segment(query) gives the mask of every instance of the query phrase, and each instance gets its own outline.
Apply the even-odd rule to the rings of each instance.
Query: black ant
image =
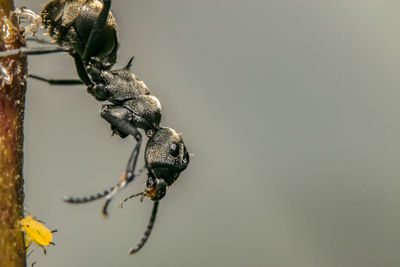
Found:
[[[133,57],[124,68],[117,70],[111,70],[112,66],[116,63],[118,46],[116,22],[110,10],[111,0],[105,0],[101,2],[97,0],[51,0],[43,9],[41,13],[42,23],[50,36],[57,45],[49,48],[23,48],[15,50],[0,52],[0,56],[45,54],[59,52],[68,52],[74,59],[77,72],[80,80],[51,80],[33,75],[29,76],[51,84],[68,85],[83,84],[87,86],[87,91],[99,101],[107,101],[112,104],[102,105],[100,112],[101,117],[110,123],[113,133],[125,138],[129,135],[133,136],[137,142],[129,159],[126,169],[117,185],[106,190],[88,197],[78,198],[66,197],[65,201],[71,203],[84,203],[105,197],[106,201],[103,207],[103,214],[107,216],[107,208],[114,195],[134,179],[142,170],[135,174],[136,165],[142,141],[142,135],[137,128],[143,129],[148,139],[145,150],[145,166],[148,172],[145,190],[128,198],[135,196],[150,197],[154,202],[151,217],[144,235],[129,253],[133,254],[141,249],[147,240],[153,227],[160,199],[164,197],[167,189],[187,166],[189,162],[189,155],[180,134],[171,128],[160,126],[161,116],[161,105],[157,98],[150,94],[149,90],[143,82],[130,71]]]

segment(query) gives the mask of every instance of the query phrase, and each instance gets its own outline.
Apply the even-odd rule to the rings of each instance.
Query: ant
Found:
[[[158,99],[152,95],[146,85],[129,70],[133,61],[132,57],[124,68],[117,70],[110,70],[117,60],[118,41],[117,36],[117,24],[110,10],[111,0],[105,0],[101,2],[97,0],[52,0],[44,6],[40,15],[42,24],[52,39],[53,47],[45,48],[22,48],[8,51],[0,52],[0,57],[15,55],[31,55],[67,52],[73,57],[79,80],[54,80],[32,75],[30,77],[52,84],[63,85],[70,85],[83,84],[87,86],[87,92],[100,101],[107,101],[112,104],[101,105],[100,115],[111,125],[112,133],[124,138],[130,135],[136,140],[136,144],[130,156],[126,169],[117,185],[91,196],[79,198],[67,197],[63,199],[70,203],[85,203],[102,198],[106,199],[102,212],[107,217],[107,208],[114,195],[132,181],[144,170],[142,169],[135,174],[136,165],[142,141],[142,135],[138,129],[143,129],[148,139],[144,153],[147,172],[146,188],[142,192],[132,195],[125,200],[138,196],[150,198],[154,202],[151,216],[144,234],[137,244],[128,252],[132,254],[138,252],[145,244],[150,234],[154,224],[160,200],[164,197],[168,186],[172,185],[189,163],[189,155],[180,134],[173,129],[160,126],[161,116],[161,105]]]

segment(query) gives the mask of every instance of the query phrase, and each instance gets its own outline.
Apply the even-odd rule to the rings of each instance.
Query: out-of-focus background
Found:
[[[196,1],[174,0],[114,1],[111,6],[119,27],[119,62],[115,68],[124,66],[131,56],[135,56],[134,72],[143,79],[163,106],[163,124],[181,131],[188,149],[196,155],[161,202],[157,221],[151,237],[141,252],[133,256],[126,254],[143,233],[151,212],[151,201],[130,200],[121,210],[116,207],[120,199],[141,189],[146,177],[140,177],[112,202],[108,220],[101,216],[102,201],[84,205],[68,205],[61,200],[64,195],[82,196],[105,189],[118,181],[134,144],[133,138],[110,137],[109,125],[97,114],[101,103],[94,100],[83,86],[68,87],[52,86],[30,79],[27,96],[24,173],[27,210],[45,222],[50,229],[59,229],[54,238],[56,246],[49,248],[47,257],[35,244],[29,262],[37,261],[37,266],[232,266],[335,267],[400,266],[400,3],[396,1],[344,0],[328,1],[308,0],[298,1],[276,0],[210,0]],[[29,71],[50,78],[77,78],[71,56],[65,55],[30,56]],[[39,12],[46,1],[21,0],[16,3]]]

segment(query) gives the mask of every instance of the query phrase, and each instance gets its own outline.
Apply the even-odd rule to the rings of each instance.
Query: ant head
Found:
[[[167,185],[171,185],[178,177],[180,173],[186,168],[189,162],[189,155],[180,134],[171,128],[161,127],[149,140],[146,147],[145,156],[146,165],[150,175],[155,178],[164,180]]]

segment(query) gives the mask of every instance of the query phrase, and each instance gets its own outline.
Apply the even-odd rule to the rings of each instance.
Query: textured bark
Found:
[[[0,267],[19,267],[26,266],[23,234],[18,226],[18,222],[23,216],[23,203],[24,199],[22,171],[23,155],[23,130],[24,102],[26,86],[26,57],[15,56],[0,58]],[[9,0],[0,0],[0,50],[14,49],[24,45],[22,33],[18,29],[17,23],[10,18],[10,10],[14,10],[13,1]]]

